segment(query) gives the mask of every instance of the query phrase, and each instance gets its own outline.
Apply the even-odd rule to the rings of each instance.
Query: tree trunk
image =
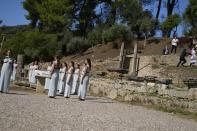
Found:
[[[172,15],[173,11],[174,8],[178,1],[179,0],[168,0],[167,3],[167,16],[168,16]]]
[[[16,74],[19,79],[22,77],[23,61],[23,55],[19,54],[17,57],[17,63],[18,65],[17,70],[17,74]]]
[[[122,42],[120,51],[120,55],[119,58],[120,56],[119,61],[119,68],[123,68],[124,60],[124,48],[125,44],[126,43]]]
[[[158,21],[160,13],[162,0],[159,0],[157,11],[156,16],[156,20]]]
[[[137,40],[134,45],[134,52],[133,57],[130,62],[129,72],[129,76],[132,77],[136,77],[137,75],[137,49],[138,51]]]
[[[167,16],[168,16],[172,15],[173,11],[173,10],[175,6],[178,2],[178,0],[168,0],[167,3]],[[167,36],[170,37],[171,35],[171,31],[170,29],[167,33]]]

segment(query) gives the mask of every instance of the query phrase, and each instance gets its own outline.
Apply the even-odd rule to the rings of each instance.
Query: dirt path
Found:
[[[55,99],[50,99],[45,95],[32,93],[28,92],[12,91],[10,94],[0,94],[0,131],[195,131],[197,128],[197,123],[191,120],[183,119],[177,117],[170,114],[141,107],[123,104],[106,99],[102,98],[90,97],[84,102],[79,101],[76,96],[72,96],[69,100],[59,96]]]

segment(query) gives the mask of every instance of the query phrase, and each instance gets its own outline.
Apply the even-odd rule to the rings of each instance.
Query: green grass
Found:
[[[183,118],[192,119],[196,121],[197,121],[197,112],[193,112],[187,111],[179,107],[173,107],[175,108],[169,107],[160,106],[156,105],[152,105],[154,106],[148,106],[146,107],[151,108],[161,111],[171,113]]]

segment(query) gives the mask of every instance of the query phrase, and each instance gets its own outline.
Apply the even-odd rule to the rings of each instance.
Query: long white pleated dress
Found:
[[[32,71],[34,66],[32,65],[29,66],[28,77],[29,83],[31,83],[31,82],[32,78],[31,80],[32,75]]]
[[[69,98],[70,96],[71,91],[72,87],[73,77],[73,70],[75,70],[71,67],[68,71],[67,74],[65,88],[64,97]]]
[[[76,69],[75,70],[73,76],[73,80],[71,93],[72,95],[77,93],[77,90],[79,85],[79,81],[80,69],[78,68]]]
[[[11,78],[12,81],[15,81],[16,79],[16,73],[18,65],[19,64],[15,63],[13,65],[13,70]]]
[[[66,76],[66,72],[67,68],[65,67],[60,69],[60,71],[59,75],[60,73],[58,85],[59,93],[62,94],[64,93],[65,88]]]
[[[49,86],[48,96],[51,97],[55,97],[56,95],[58,84],[59,74],[59,70],[60,70],[57,64],[57,61],[54,61],[52,67],[52,71],[53,69],[52,73]]]
[[[80,78],[80,83],[78,93],[79,99],[84,100],[85,100],[87,92],[89,81],[90,74],[90,70],[88,66],[85,66],[82,70]]]
[[[9,89],[10,80],[13,69],[13,60],[8,56],[7,55],[3,61],[4,62],[1,70],[0,86],[0,91],[4,93],[8,93]]]
[[[31,75],[32,73],[31,78],[31,82],[32,84],[36,84],[37,81],[36,80],[35,74],[36,76],[35,72],[38,68],[38,65],[34,65],[32,68],[32,72]]]
[[[46,78],[45,80],[45,84],[44,89],[47,89],[45,90],[49,89],[50,79],[51,78]],[[48,66],[47,69],[47,71],[50,75],[52,68],[52,66]]]

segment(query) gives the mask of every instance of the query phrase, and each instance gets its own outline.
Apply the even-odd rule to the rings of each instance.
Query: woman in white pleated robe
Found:
[[[73,95],[77,93],[78,88],[79,84],[80,70],[80,65],[78,64],[76,64],[75,70],[73,76],[73,80],[71,94]]]
[[[34,67],[34,62],[32,62],[29,67],[28,76],[29,83],[33,83],[31,82],[32,78],[32,71]]]
[[[67,63],[62,63],[61,66],[60,73],[58,74],[60,74],[59,78],[58,87],[59,90],[59,94],[63,94],[65,89],[66,73],[67,71],[68,66],[67,68]]]
[[[18,65],[16,60],[14,60],[13,68],[12,77],[11,75],[11,80],[14,81],[16,80],[16,73]]]
[[[69,68],[67,72],[66,82],[65,87],[64,97],[67,98],[71,97],[70,96],[71,91],[72,87],[73,78],[74,68],[74,63],[72,60],[70,64],[69,63]]]
[[[0,85],[0,92],[4,93],[8,93],[9,89],[10,80],[13,69],[13,61],[10,57],[11,53],[12,52],[8,50],[7,52],[7,56],[5,57],[3,61],[3,65],[1,70]]]
[[[55,98],[58,86],[59,75],[60,65],[60,61],[58,56],[57,55],[54,59],[52,67],[52,70],[50,76],[51,79],[50,80],[49,88],[48,95],[49,98]]]
[[[38,62],[36,60],[35,63],[33,67],[32,67],[31,80],[31,84],[36,84],[37,80],[36,82],[36,78],[35,74],[36,76],[35,72],[38,68]]]
[[[82,101],[85,101],[86,96],[88,87],[90,74],[91,68],[91,61],[90,59],[86,59],[85,64],[84,62],[84,67],[82,69],[80,79],[80,84],[78,92],[79,99]]]
[[[49,89],[50,80],[51,79],[47,77],[46,79],[45,77],[45,85],[44,89],[46,90]],[[52,66],[53,62],[51,62],[49,66],[47,68],[47,73],[50,74],[51,74],[52,68]]]

